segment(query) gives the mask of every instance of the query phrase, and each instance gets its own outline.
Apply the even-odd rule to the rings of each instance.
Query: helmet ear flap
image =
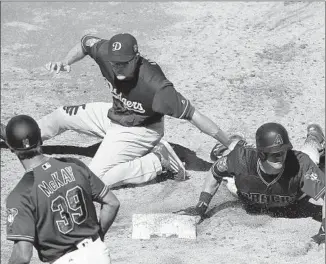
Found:
[[[261,152],[259,152],[258,155],[261,161],[265,161],[267,158],[265,153]]]

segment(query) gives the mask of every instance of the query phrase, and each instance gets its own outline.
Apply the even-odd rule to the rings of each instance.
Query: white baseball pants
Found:
[[[150,125],[146,127],[124,127],[117,123],[111,121],[107,116],[108,111],[112,104],[101,102],[87,103],[85,108],[79,107],[77,113],[70,115],[61,107],[37,121],[41,130],[41,135],[43,140],[49,139],[68,130],[74,131],[103,139],[95,155],[89,165],[90,169],[108,185],[112,187],[127,184],[138,184],[147,182],[155,178],[162,170],[161,163],[155,154],[150,153],[154,146],[160,141],[164,134],[164,121]]]
[[[99,238],[93,242],[92,241],[88,242],[86,246],[81,246],[77,249],[64,255],[52,263],[50,264],[87,264],[91,263],[102,264],[109,264],[111,263],[109,251],[107,247],[103,241]]]

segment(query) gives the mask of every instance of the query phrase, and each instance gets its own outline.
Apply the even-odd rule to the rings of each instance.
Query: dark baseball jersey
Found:
[[[14,241],[28,241],[33,243],[38,252],[40,260],[44,262],[52,261],[60,257],[66,253],[74,249],[74,245],[87,237],[93,236],[97,234],[100,228],[97,217],[95,207],[92,201],[100,201],[106,195],[109,190],[99,178],[93,174],[87,166],[79,160],[71,158],[67,158],[57,159],[52,158],[30,171],[26,172],[22,178],[7,198],[6,204],[8,213],[7,222],[7,239]]]
[[[238,191],[238,195],[241,200],[247,204],[262,207],[283,207],[295,203],[298,199],[304,193],[316,200],[320,198],[325,192],[325,178],[324,174],[316,164],[305,154],[299,151],[292,150],[288,151],[283,170],[277,175],[269,175],[262,172],[258,165],[259,159],[257,150],[251,146],[246,145],[245,141],[240,141],[232,151],[226,156],[221,158],[214,163],[211,169],[214,177],[219,180],[223,177],[234,177],[236,186]]]
[[[115,77],[110,62],[106,60],[106,55],[109,48],[109,41],[92,36],[87,35],[82,38],[81,42],[84,53],[88,55],[94,59],[100,68],[102,75],[103,75],[113,97],[113,106],[108,113],[108,117],[112,120],[119,123],[124,126],[143,126],[160,121],[164,115],[172,116],[177,118],[190,119],[195,111],[190,102],[178,92],[175,89],[172,83],[166,78],[159,65],[140,56],[140,66],[136,77],[129,81],[120,81]]]

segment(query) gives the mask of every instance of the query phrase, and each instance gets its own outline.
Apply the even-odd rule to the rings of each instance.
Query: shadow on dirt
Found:
[[[281,208],[276,208],[265,210],[267,209],[260,209],[244,205],[240,200],[230,201],[225,202],[221,204],[215,205],[211,210],[207,211],[205,219],[213,217],[214,215],[227,208],[233,207],[234,208],[241,208],[245,210],[247,214],[254,215],[268,215],[274,218],[306,218],[311,217],[315,220],[321,222],[322,220],[322,206],[312,204],[308,202],[309,197],[305,197],[301,201],[294,205]]]
[[[187,148],[177,144],[170,143],[176,153],[179,157],[181,161],[185,163],[186,170],[201,171],[208,171],[213,164],[198,157],[195,152]],[[99,142],[87,147],[74,146],[62,145],[43,145],[42,148],[44,154],[53,155],[53,154],[64,155],[79,155],[93,158],[101,143]],[[115,190],[127,188],[132,188],[146,186],[159,183],[164,182],[168,180],[180,181],[171,172],[167,172],[159,175],[152,181],[141,184],[133,185],[135,184],[129,184],[121,186],[113,187],[111,188]],[[3,140],[0,143],[0,148],[8,149],[8,147]],[[189,175],[187,175],[185,180],[189,180]]]
[[[231,201],[227,201],[223,203],[216,205],[208,211],[207,210],[206,217],[207,218],[209,218],[213,216],[217,213],[227,208],[233,207],[234,208],[241,208],[242,206],[241,202],[238,200],[235,200]]]
[[[173,148],[176,153],[183,162],[185,162],[185,166],[187,170],[200,171],[209,171],[213,163],[209,162],[206,161],[198,157],[195,152],[181,145],[169,142]]]
[[[290,206],[278,208],[273,208],[266,210],[257,210],[256,208],[252,208],[248,206],[244,206],[244,210],[245,209],[247,213],[255,215],[260,214],[264,214],[277,218],[306,218],[311,217],[315,220],[321,222],[322,220],[322,206],[313,204],[309,202],[310,197],[306,197],[301,200],[295,204]]]
[[[139,188],[144,186],[148,186],[159,183],[164,182],[168,180],[174,180],[176,181],[173,174],[169,172],[165,173],[163,173],[159,175],[157,175],[155,179],[151,180],[151,181],[140,184],[128,184],[112,187],[109,189],[113,190],[117,190],[135,188]],[[186,179],[187,180],[190,178]]]
[[[170,143],[176,153],[179,157],[185,164],[186,170],[201,171],[208,171],[212,165],[212,163],[206,161],[198,157],[195,152],[183,146],[178,144]],[[42,149],[45,154],[50,154],[79,155],[89,157],[94,157],[95,154],[101,142],[99,142],[87,147],[72,146],[62,145],[42,145]],[[6,144],[1,140],[0,145],[1,148],[8,148]]]

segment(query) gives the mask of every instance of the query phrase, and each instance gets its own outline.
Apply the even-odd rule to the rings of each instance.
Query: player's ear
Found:
[[[43,145],[42,139],[41,139],[38,144],[37,146],[37,150],[39,153],[43,153],[42,143]]]
[[[39,141],[39,145],[42,146],[43,145],[43,141],[41,137],[40,137]],[[41,134],[41,128],[40,130],[40,136]]]
[[[16,154],[15,150],[8,145],[9,148],[12,153]]]
[[[135,61],[138,62],[140,58],[140,54],[141,53],[137,52],[134,58]]]
[[[137,67],[139,67],[140,63],[140,54],[138,51],[134,58],[133,61],[134,59],[134,65]]]

